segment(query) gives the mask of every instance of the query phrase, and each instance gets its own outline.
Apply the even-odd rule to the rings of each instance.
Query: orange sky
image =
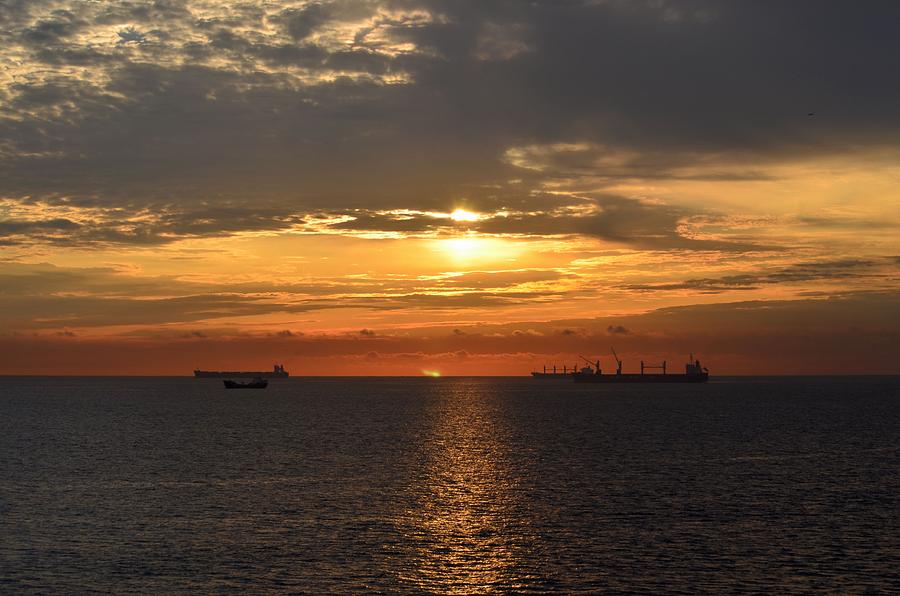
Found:
[[[611,368],[610,345],[624,356],[626,371],[642,358],[682,364],[692,351],[716,374],[900,373],[900,121],[895,110],[900,91],[883,79],[881,43],[897,45],[896,36],[870,26],[878,14],[852,16],[827,8],[795,38],[800,5],[763,10],[754,5],[631,3],[453,6],[438,2],[193,2],[139,11],[122,4],[37,0],[3,18],[0,140],[0,374],[189,374],[193,368],[269,368],[278,361],[296,375],[525,374],[546,364],[572,365],[580,353]],[[836,44],[837,31],[842,39],[865,33],[869,45]]]

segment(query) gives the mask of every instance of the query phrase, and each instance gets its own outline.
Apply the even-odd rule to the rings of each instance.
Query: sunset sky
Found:
[[[582,353],[612,371],[611,345],[633,371],[641,358],[682,364],[693,351],[716,373],[899,373],[900,355],[900,2],[591,0],[523,1],[150,1],[0,0],[0,374],[190,374],[194,368],[266,368],[282,362],[292,374],[525,374],[546,364],[573,365]]]

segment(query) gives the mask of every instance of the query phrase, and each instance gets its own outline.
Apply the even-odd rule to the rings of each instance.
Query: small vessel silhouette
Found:
[[[268,381],[265,379],[257,377],[245,383],[229,380],[223,380],[224,386],[229,389],[240,388],[263,389],[267,387]]]

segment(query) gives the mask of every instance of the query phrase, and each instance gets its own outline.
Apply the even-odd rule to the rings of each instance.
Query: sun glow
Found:
[[[440,377],[441,375],[440,371],[434,370],[422,370],[423,375],[431,377]]]
[[[459,222],[471,222],[478,221],[481,217],[479,214],[462,209],[456,209],[450,214],[450,218],[454,221]]]
[[[460,238],[454,238],[441,241],[442,248],[451,254],[454,258],[465,259],[477,256],[481,242],[479,239],[470,237],[462,237]]]
[[[443,254],[458,263],[477,262],[482,264],[489,262],[510,262],[520,255],[521,249],[516,243],[501,239],[472,233],[434,240],[433,249]]]

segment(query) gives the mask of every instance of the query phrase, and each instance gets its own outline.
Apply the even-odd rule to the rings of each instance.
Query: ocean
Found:
[[[226,593],[529,593],[870,592],[900,592],[900,377],[816,378],[717,378],[705,385],[588,385],[523,378],[295,378],[271,381],[267,390],[225,390],[219,380],[184,378],[6,378],[0,383],[0,592]]]

